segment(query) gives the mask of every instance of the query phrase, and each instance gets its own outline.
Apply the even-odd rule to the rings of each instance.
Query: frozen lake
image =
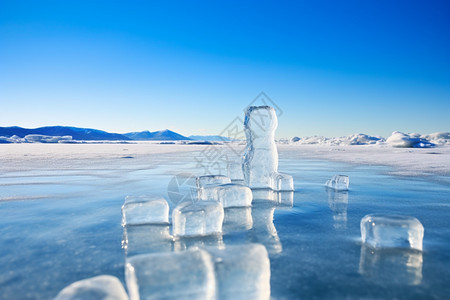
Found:
[[[224,229],[223,245],[256,242],[265,245],[270,255],[271,271],[271,298],[277,299],[445,299],[450,293],[448,282],[450,275],[450,187],[448,176],[398,176],[393,167],[356,164],[307,158],[297,154],[301,149],[279,147],[279,170],[293,176],[295,187],[292,205],[277,206],[266,203],[255,203],[250,211],[228,211],[230,218],[251,213],[252,223]],[[205,169],[197,164],[210,152],[204,152],[209,146],[149,145],[3,145],[0,169],[0,299],[51,299],[64,287],[76,281],[102,274],[117,276],[124,284],[124,251],[122,245],[121,209],[125,196],[158,193],[172,200],[172,207],[176,199],[168,197],[170,191],[174,191],[174,178],[182,178],[179,174],[205,175]],[[363,247],[360,241],[360,219],[368,213],[393,213],[413,216],[420,220],[425,229],[423,252],[397,251],[378,253]],[[337,174],[349,175],[351,188],[348,192],[336,193],[323,188],[325,181]],[[203,242],[214,244],[215,240]]]

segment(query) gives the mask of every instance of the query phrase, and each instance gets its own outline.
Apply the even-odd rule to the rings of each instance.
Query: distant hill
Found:
[[[152,132],[148,131],[136,132],[125,133],[124,135],[129,138],[133,140],[159,140],[163,141],[168,140],[190,140],[190,138],[184,136],[170,130],[166,129],[166,130]]]
[[[164,141],[169,140],[190,140],[190,139],[175,132],[166,129],[166,130],[152,132],[148,131],[126,133],[126,134],[109,133],[105,131],[95,129],[60,126],[52,126],[30,129],[14,126],[12,127],[0,127],[0,137],[10,138],[15,136],[17,142],[17,137],[22,139],[31,135],[56,136],[71,136],[73,140],[78,140],[93,141],[97,140],[114,141],[145,140],[160,140]],[[0,139],[1,141],[6,142],[4,139]]]
[[[121,134],[111,133],[99,130],[87,128],[68,127],[62,126],[53,126],[43,127],[32,129],[28,129],[15,126],[13,127],[0,127],[0,136],[10,137],[15,135],[21,138],[23,138],[28,135],[36,134],[50,136],[72,136],[73,140],[131,140],[126,136]]]
[[[192,140],[203,141],[226,141],[224,142],[233,141],[229,138],[224,136],[214,135],[209,135],[205,136],[199,135],[192,135],[188,138]]]

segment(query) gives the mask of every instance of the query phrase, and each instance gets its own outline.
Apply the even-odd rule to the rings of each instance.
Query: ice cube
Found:
[[[196,178],[196,183],[198,190],[206,185],[213,184],[217,185],[222,184],[231,183],[231,181],[229,177],[222,175],[206,175],[204,176],[200,176]]]
[[[292,191],[294,190],[293,177],[290,175],[282,173],[275,172],[274,174],[273,172],[273,189],[277,191]]]
[[[230,178],[232,182],[237,183],[244,183],[244,177],[243,168],[243,164],[240,162],[228,162],[227,166],[228,176]]]
[[[219,185],[224,184],[231,183],[231,182],[230,178],[223,175],[207,175],[203,176],[197,177],[196,181],[198,192],[198,199],[203,200],[214,200],[214,194],[215,190],[214,188]]]
[[[330,179],[326,181],[325,185],[329,188],[340,191],[344,191],[349,189],[349,180],[348,176],[344,175],[335,175]]]
[[[422,250],[424,232],[424,228],[420,221],[413,217],[408,216],[384,214],[370,214],[362,218],[360,223],[361,229],[362,242],[374,248],[380,249],[391,248],[400,248]]]
[[[421,251],[406,249],[375,249],[362,244],[361,251],[359,269],[359,273],[363,275],[372,282],[385,286],[396,285],[417,285],[421,283],[422,279],[422,273],[423,257]]]
[[[224,214],[223,206],[218,201],[199,201],[194,203],[190,202],[184,202],[180,204],[173,210],[172,217],[172,222],[173,226],[172,229],[174,237],[183,236],[202,236],[221,233]]]
[[[155,195],[147,195],[145,196],[128,196],[125,198],[125,202],[122,207],[122,226],[128,225],[149,224],[168,224],[169,206],[167,202],[163,197]]]
[[[137,225],[124,227],[124,238],[122,244],[127,256],[157,252],[168,252],[172,251],[172,244],[173,240],[170,234],[169,225],[149,224],[147,225]]]
[[[248,244],[244,245],[238,245],[226,246],[221,249],[211,247],[205,248],[211,255],[214,263],[217,286],[217,299],[230,299],[234,300],[241,299],[258,299],[256,300],[270,299],[270,263],[267,252],[264,246],[260,244]]]
[[[252,189],[253,199],[252,203],[261,202],[273,202],[277,203],[278,201],[278,196],[277,192],[276,192],[271,189]]]
[[[274,140],[274,136],[278,123],[275,111],[271,106],[251,106],[246,109],[244,125],[246,136],[247,144],[244,156],[243,166],[245,182],[250,188],[273,188],[273,173],[277,172],[278,166],[278,154],[276,145]]]
[[[129,292],[130,300],[147,299],[215,299],[216,289],[216,283],[213,264],[210,256],[206,251],[199,249],[179,252],[161,253],[146,254],[134,256],[126,259],[125,275],[127,288]]]
[[[223,206],[224,208],[231,207],[240,207],[251,206],[252,201],[253,197],[251,189],[245,186],[239,184],[233,183],[223,184],[216,187],[214,193],[215,200],[219,201]]]
[[[118,278],[108,275],[102,275],[78,281],[71,284],[60,291],[54,300],[77,300],[81,299],[86,300],[128,300],[128,296],[125,291],[124,288]]]

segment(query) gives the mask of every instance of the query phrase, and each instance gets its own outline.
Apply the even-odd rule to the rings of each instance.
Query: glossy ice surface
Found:
[[[448,176],[405,177],[390,175],[395,169],[386,167],[358,165],[307,159],[295,148],[279,147],[280,169],[293,176],[296,190],[293,194],[257,193],[251,207],[225,209],[222,237],[192,239],[172,242],[171,229],[168,225],[142,225],[150,228],[121,227],[121,207],[127,195],[141,195],[152,193],[167,195],[169,182],[179,173],[191,173],[196,176],[205,174],[203,169],[198,169],[196,161],[206,146],[150,145],[23,145],[34,151],[14,151],[0,157],[0,244],[0,299],[52,299],[64,288],[75,282],[103,274],[115,276],[125,285],[125,257],[136,254],[184,251],[191,245],[212,246],[216,247],[257,243],[264,245],[269,254],[270,264],[270,292],[273,299],[446,299],[450,293],[448,284],[450,259],[448,252],[450,245],[450,181]],[[374,213],[407,215],[417,218],[424,227],[423,251],[378,251],[361,243],[360,221],[365,215]],[[337,192],[324,187],[323,183],[336,174],[347,174],[353,183],[348,192]],[[126,229],[128,250],[121,247]],[[170,216],[177,203],[170,203]],[[72,149],[87,152],[82,156]],[[434,156],[421,151],[423,157]],[[51,154],[47,162],[40,159]]]

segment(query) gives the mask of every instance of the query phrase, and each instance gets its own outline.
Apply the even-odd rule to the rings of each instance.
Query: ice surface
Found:
[[[214,262],[217,286],[217,299],[243,300],[250,299],[261,300],[270,298],[270,263],[267,252],[264,246],[260,244],[248,244],[244,245],[240,245],[226,246],[220,249],[211,247],[205,248],[211,255]]]
[[[377,249],[394,248],[398,248],[422,250],[424,232],[424,228],[420,221],[413,217],[408,216],[384,214],[370,214],[362,218],[360,223],[361,229],[362,242],[372,247]]]
[[[349,180],[348,176],[344,175],[335,175],[330,179],[326,181],[325,185],[329,188],[339,191],[344,191],[348,190],[349,186]]]
[[[163,197],[155,195],[147,195],[145,196],[127,196],[124,204],[122,207],[122,225],[155,224],[168,224],[169,206],[167,202]]]
[[[251,206],[253,195],[251,189],[245,186],[240,184],[231,183],[227,184],[220,185],[216,187],[214,192],[215,200],[219,201],[223,206],[224,208],[233,207],[240,207]]]
[[[82,280],[75,282],[61,290],[53,300],[128,300],[128,296],[125,291],[124,288],[118,278],[108,275],[102,275],[91,278]]]
[[[149,225],[142,225],[124,226],[124,238],[122,244],[123,247],[127,256],[131,256],[141,254],[157,252],[167,252],[172,251],[172,237],[170,234],[169,225],[147,224]]]
[[[222,226],[224,215],[223,205],[216,201],[199,201],[197,202],[184,202],[178,205],[172,212],[173,235],[177,237],[180,236],[203,236],[213,234],[217,234],[222,232]]]
[[[272,107],[266,106],[249,106],[246,111],[244,124],[247,142],[246,150],[245,150],[243,167],[245,180],[246,185],[252,188],[273,188],[273,173],[278,171],[278,154],[276,145],[274,140],[274,136],[278,123],[275,111]]]
[[[138,255],[127,259],[126,263],[125,272],[126,284],[129,292],[130,300],[159,299],[215,299],[216,287],[214,268],[210,255],[204,250],[196,249],[181,252],[159,253]]]
[[[275,172],[274,174],[273,172],[273,189],[277,191],[292,191],[294,190],[293,177],[290,175],[282,173]]]
[[[375,249],[362,244],[361,251],[359,269],[359,273],[363,275],[372,282],[385,286],[400,285],[417,285],[421,283],[422,279],[422,274],[423,256],[421,251],[405,249]]]

